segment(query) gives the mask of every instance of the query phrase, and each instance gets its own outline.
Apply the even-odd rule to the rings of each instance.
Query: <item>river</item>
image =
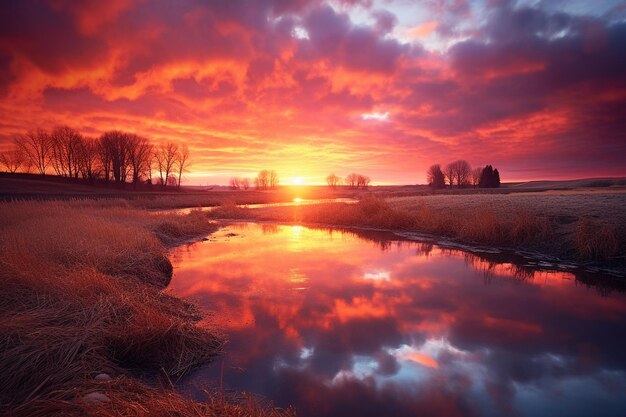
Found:
[[[168,292],[192,300],[211,313],[228,339],[223,357],[191,374],[179,388],[193,396],[197,386],[205,383],[225,389],[258,393],[280,406],[294,406],[300,416],[623,416],[626,411],[626,299],[622,284],[610,285],[611,278],[581,276],[578,272],[542,270],[501,261],[493,254],[477,254],[402,239],[385,232],[355,232],[290,225],[234,223],[219,230],[209,240],[180,247],[173,252],[175,271]]]

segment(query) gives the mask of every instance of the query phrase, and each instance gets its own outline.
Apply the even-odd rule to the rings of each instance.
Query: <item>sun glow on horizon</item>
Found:
[[[291,179],[291,184],[294,185],[299,186],[304,184],[304,179],[301,177],[295,177]]]

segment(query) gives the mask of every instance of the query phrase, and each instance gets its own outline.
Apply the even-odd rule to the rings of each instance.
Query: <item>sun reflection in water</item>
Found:
[[[494,401],[504,401],[506,416],[512,408],[521,415],[535,415],[529,409],[553,407],[566,399],[596,400],[600,395],[616,407],[626,407],[626,402],[609,390],[590,391],[588,387],[601,387],[608,369],[616,374],[611,384],[624,388],[623,368],[610,367],[621,358],[621,339],[597,331],[591,353],[561,346],[564,339],[575,345],[589,343],[586,329],[599,323],[616,335],[623,329],[623,294],[600,295],[577,282],[574,273],[566,271],[546,271],[435,246],[427,249],[418,243],[393,241],[384,250],[380,242],[384,235],[313,229],[301,225],[241,224],[224,228],[213,240],[178,249],[179,262],[169,290],[174,294],[200,300],[209,308],[229,318],[223,324],[229,333],[232,368],[248,370],[222,373],[218,366],[201,371],[204,378],[223,378],[229,388],[256,391],[287,405],[294,404],[307,411],[318,404],[329,405],[329,415],[347,404],[353,406],[382,397],[384,392],[397,392],[391,405],[409,414],[423,405],[432,406],[436,397],[448,404],[460,396],[481,405],[475,414],[492,415]],[[528,411],[516,397],[502,397],[510,386],[527,397],[533,395]],[[545,380],[565,394],[553,395],[551,390],[538,390],[536,385]],[[520,381],[518,369],[532,368],[535,379]],[[301,387],[278,398],[272,387]],[[362,393],[356,401],[341,402],[355,390]],[[581,360],[590,368],[588,376],[579,377]],[[418,403],[405,403],[405,399],[417,398]],[[573,377],[579,387],[572,390]],[[504,394],[494,389],[505,386]]]

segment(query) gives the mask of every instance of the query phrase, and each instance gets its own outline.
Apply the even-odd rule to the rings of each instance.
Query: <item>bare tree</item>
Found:
[[[355,173],[351,173],[346,177],[345,181],[346,185],[352,188],[360,188],[358,187],[367,188],[371,181],[370,177],[360,174]]]
[[[77,152],[77,157],[79,170],[82,177],[92,181],[98,176],[98,143],[94,138],[83,137]]]
[[[26,156],[30,165],[36,168],[39,174],[44,175],[50,162],[51,145],[50,140],[50,136],[44,129],[39,129],[28,132],[26,135],[18,136],[13,140],[16,145]]]
[[[187,145],[185,143],[178,152],[176,164],[178,171],[178,187],[180,189],[182,176],[183,172],[186,172],[190,163],[189,158],[189,150]]]
[[[326,177],[326,181],[329,187],[334,189],[335,188],[337,187],[340,181],[340,177],[339,177],[333,173],[332,173]]]
[[[471,183],[472,185],[477,187],[479,185],[482,173],[482,168],[478,167],[471,170]]]
[[[454,181],[456,177],[454,167],[452,164],[448,164],[444,169],[443,173],[444,173],[446,179],[447,179],[450,186],[451,188],[454,184]]]
[[[269,188],[273,189],[277,187],[279,183],[279,178],[277,174],[274,170],[270,170],[272,171],[269,171],[268,180],[268,184]]]
[[[4,152],[0,154],[0,164],[4,166],[7,172],[14,173],[18,171],[21,167],[26,165],[26,157],[23,151],[19,148],[15,148]]]
[[[104,175],[104,180],[108,182],[110,180],[112,173],[112,162],[111,158],[112,150],[112,139],[111,135],[103,134],[97,141],[96,147],[97,153],[98,158]]]
[[[230,188],[234,190],[237,190],[241,188],[241,185],[240,178],[236,177],[232,177],[229,182]]]
[[[352,173],[348,175],[345,180],[346,185],[350,187],[351,188],[356,188],[358,183],[358,177],[359,175],[355,173]]]
[[[78,131],[68,126],[59,126],[52,131],[50,135],[51,153],[51,164],[57,175],[60,175],[68,177],[77,178],[79,173],[79,167],[78,154],[82,145],[83,139]]]
[[[457,160],[450,164],[452,168],[452,172],[455,178],[457,186],[460,187],[464,186],[468,184],[470,180],[472,171],[470,165],[467,161],[463,160]]]
[[[143,176],[148,175],[151,170],[151,159],[153,151],[152,147],[147,138],[134,135],[127,135],[128,147],[128,159],[132,173],[132,182],[135,188]]]
[[[427,179],[428,183],[431,188],[436,189],[445,188],[445,176],[439,164],[435,164],[430,167],[427,172]]]
[[[251,184],[250,178],[245,177],[241,179],[241,186],[244,190],[248,190],[250,188],[250,184]]]
[[[110,166],[113,177],[116,184],[120,185],[126,181],[129,169],[129,135],[120,131],[110,131],[103,134],[101,140],[106,150],[107,155],[110,159]]]
[[[163,186],[171,185],[169,179],[178,157],[178,145],[172,142],[165,142],[155,149],[155,158],[160,178],[160,181]]]
[[[257,176],[254,181],[257,189],[262,190],[267,189],[269,186],[269,176],[270,174],[268,170],[261,170]]]
[[[364,175],[360,175],[359,173],[357,180],[357,188],[362,187],[360,188],[364,188],[364,189],[368,187],[371,181],[370,177]]]

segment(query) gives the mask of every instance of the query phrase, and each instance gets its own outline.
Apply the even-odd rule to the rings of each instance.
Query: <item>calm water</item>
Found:
[[[178,248],[174,255],[176,268],[170,292],[193,300],[217,314],[229,340],[224,357],[190,376],[190,385],[208,380],[225,388],[262,394],[280,406],[295,405],[299,416],[491,416],[626,416],[626,297],[621,290],[584,285],[570,272],[533,271],[426,244],[394,240],[392,236],[374,233],[362,236],[340,231],[248,223],[235,224],[220,230],[212,240]]]
[[[305,199],[297,197],[291,201],[274,203],[252,204],[241,204],[238,206],[254,209],[254,208],[275,207],[283,207],[292,206],[311,205],[329,203],[344,203],[353,204],[358,202],[358,200],[351,198],[340,198],[318,199]],[[175,209],[164,209],[152,210],[153,213],[162,214],[172,213],[181,214],[187,214],[198,210],[208,212],[213,211],[220,206],[209,206],[207,207],[190,207]]]

